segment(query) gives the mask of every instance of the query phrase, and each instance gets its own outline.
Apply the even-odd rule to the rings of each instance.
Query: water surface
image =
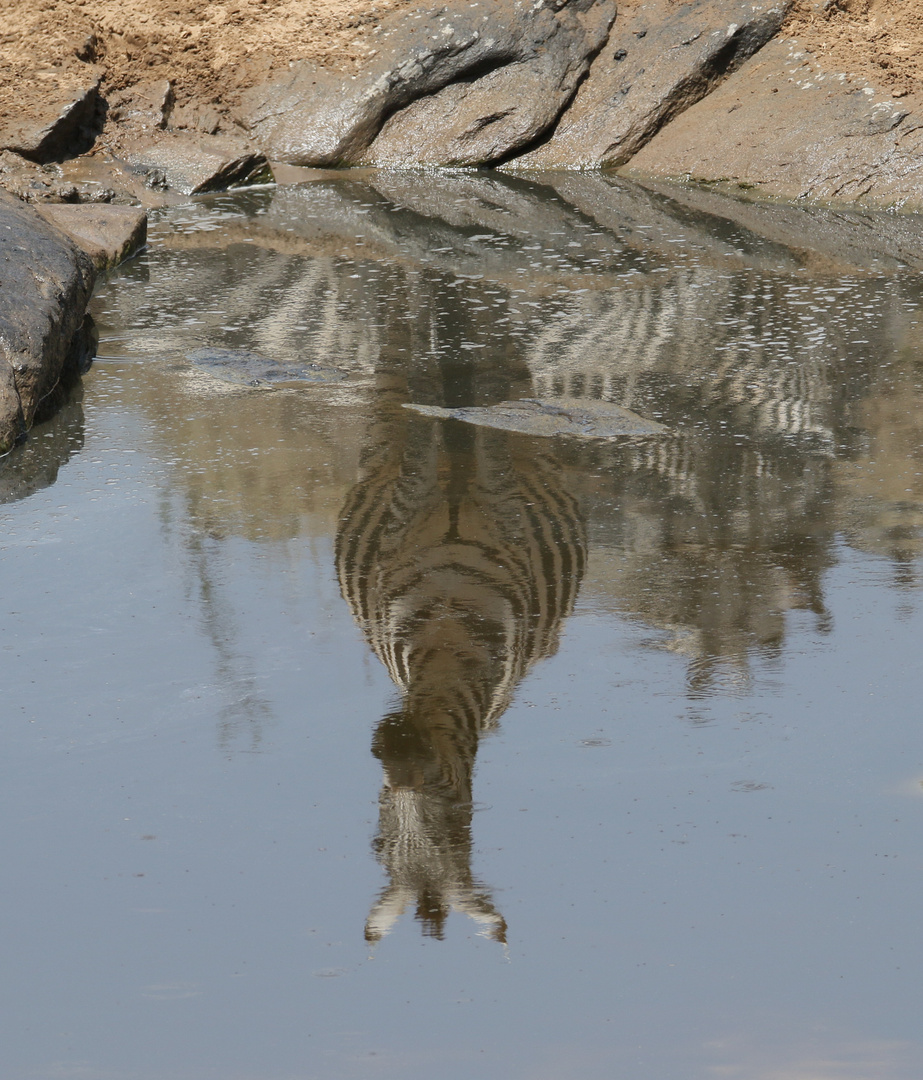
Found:
[[[475,174],[446,177],[362,174],[193,202],[153,221],[150,248],[97,290],[101,351],[78,396],[0,465],[0,560],[6,736],[2,783],[3,1079],[250,1080],[455,1077],[806,1080],[903,1079],[919,1076],[921,823],[921,543],[923,539],[923,292],[913,251],[916,219],[753,206],[691,189],[643,189],[600,176],[554,176],[540,183]],[[611,439],[543,438],[419,415],[404,403],[460,410],[524,398],[610,402],[666,427],[664,434]],[[250,386],[216,377],[193,360],[197,350],[240,350],[289,371],[308,363],[347,374],[328,383]]]

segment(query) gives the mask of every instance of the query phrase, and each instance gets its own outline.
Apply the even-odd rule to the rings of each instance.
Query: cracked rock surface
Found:
[[[489,160],[516,149],[548,125],[567,101],[593,52],[602,44],[616,11],[613,0],[495,0],[490,5],[456,1],[382,21],[378,54],[353,77],[307,62],[295,65],[287,79],[257,87],[243,95],[239,118],[270,158],[294,165],[335,166],[369,161],[369,150],[387,120],[415,101],[454,85],[447,97],[419,105],[416,113],[396,119],[370,158],[375,161],[452,164]],[[522,101],[524,93],[549,96],[547,101]],[[446,117],[452,126],[444,134],[437,129]],[[535,81],[549,79],[547,88]]]
[[[594,60],[587,79],[545,144],[511,162],[515,168],[591,168],[624,164],[655,135],[660,128],[703,97],[774,36],[790,6],[790,0],[706,0],[678,6],[673,0],[650,0],[619,15],[605,48]]]
[[[390,117],[363,157],[365,163],[383,166],[407,164],[465,166],[492,163],[530,144],[552,125],[573,97],[579,82],[589,70],[591,57],[604,45],[615,14],[615,4],[607,0],[582,10],[565,8],[555,20],[542,20],[549,38],[533,40],[531,54],[499,67],[478,78],[455,82],[435,94],[423,96]]]

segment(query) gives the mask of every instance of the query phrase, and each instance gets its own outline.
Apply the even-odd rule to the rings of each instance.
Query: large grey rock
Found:
[[[601,44],[600,27],[610,23],[615,13],[614,0],[494,0],[490,5],[454,0],[419,12],[411,18],[401,12],[382,22],[378,55],[354,77],[305,62],[295,66],[285,79],[258,87],[243,96],[239,116],[252,135],[272,159],[291,164],[325,166],[354,164],[361,160],[388,118],[415,100],[463,80],[481,84],[465,107],[466,115],[456,132],[460,137],[480,117],[483,129],[503,121],[514,144],[542,125],[542,109],[527,109],[518,101],[516,115],[494,118],[494,112],[510,109],[510,100],[484,113],[485,90],[505,84],[498,74],[511,65],[531,65],[533,74],[545,63],[545,72],[560,84],[553,93],[566,100],[569,86],[589,54]],[[517,76],[528,75],[527,71],[511,72],[505,89],[514,88]],[[491,149],[491,136],[485,132],[481,141]]]
[[[908,112],[902,103],[847,75],[825,72],[791,40],[778,39],[761,51],[724,84],[669,125],[630,161],[630,173],[641,176],[692,178],[784,197],[923,208],[923,115]]]
[[[22,113],[22,119],[0,132],[0,150],[7,149],[39,163],[61,160],[86,151],[90,148],[103,127],[105,107],[99,92],[102,72],[88,65],[86,72],[76,75],[63,73],[49,78],[47,73],[36,74],[36,86],[22,90],[30,107]]]
[[[588,76],[546,143],[510,162],[510,168],[586,168],[621,165],[651,139],[661,127],[703,97],[776,34],[792,0],[699,0],[679,5],[672,0],[650,0],[618,18],[607,43],[593,63]]]
[[[454,82],[435,94],[424,96],[391,116],[362,159],[365,163],[394,168],[409,165],[466,166],[492,163],[532,143],[557,119],[589,68],[591,58],[605,42],[612,20],[613,6],[598,3],[585,12],[564,10],[554,25],[554,41],[537,43],[532,56],[504,65],[472,81]]]
[[[85,370],[92,358],[95,344],[91,322],[85,312],[95,276],[92,260],[30,207],[0,190],[0,453],[5,452],[24,434],[42,408],[51,401],[57,388]]]
[[[193,135],[182,132],[161,132],[154,138],[143,137],[125,139],[118,155],[133,169],[146,171],[153,184],[161,184],[186,196],[273,181],[272,172],[265,155],[244,141],[222,136]]]
[[[143,209],[125,206],[52,204],[39,207],[38,211],[43,218],[64,233],[80,248],[90,256],[98,272],[111,269],[138,252],[146,244],[147,228],[147,213]]]

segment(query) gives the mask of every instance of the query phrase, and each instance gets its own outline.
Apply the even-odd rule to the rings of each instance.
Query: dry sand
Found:
[[[923,2],[919,0],[836,0],[825,7],[823,0],[798,0],[781,33],[794,38],[819,61],[822,68],[855,76],[896,97],[923,93]]]
[[[0,122],[43,94],[43,82],[49,89],[72,75],[85,74],[89,62],[102,71],[104,92],[117,91],[136,83],[169,78],[174,84],[178,103],[226,101],[236,91],[262,79],[270,72],[285,69],[292,60],[308,59],[351,72],[375,53],[375,27],[386,12],[414,6],[409,0],[217,0],[4,0],[0,4]]]

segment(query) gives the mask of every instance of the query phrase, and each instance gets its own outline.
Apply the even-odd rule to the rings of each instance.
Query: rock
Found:
[[[533,56],[504,65],[472,81],[454,82],[435,94],[425,95],[391,116],[362,158],[363,163],[388,167],[413,165],[436,166],[468,166],[492,163],[534,142],[556,119],[573,96],[579,82],[589,69],[590,59],[604,43],[611,23],[612,11],[608,5],[595,5],[586,12],[563,12],[570,20],[561,19],[553,48],[537,47]]]
[[[38,208],[42,217],[64,233],[80,248],[90,256],[98,272],[112,269],[142,249],[146,245],[147,231],[147,212],[139,208],[105,205],[48,205]]]
[[[561,398],[552,402],[533,399],[504,402],[495,406],[447,409],[439,407],[408,403],[403,406],[427,417],[459,420],[469,423],[526,434],[544,436],[566,435],[587,438],[607,438],[666,434],[670,429],[655,421],[650,421],[627,409],[603,401]]]
[[[222,136],[195,135],[179,132],[164,132],[155,139],[135,138],[127,140],[121,149],[125,162],[135,170],[145,172],[149,186],[164,186],[186,195],[218,191],[272,181],[272,172],[265,155],[245,142]]]
[[[4,359],[0,364],[0,455],[6,454],[25,434],[25,426],[12,366]],[[0,310],[0,321],[2,321],[2,310]]]
[[[510,168],[590,168],[623,164],[652,138],[663,125],[702,98],[776,34],[792,0],[703,0],[697,3],[677,5],[674,0],[650,0],[618,19],[605,47],[596,58],[585,81],[546,143],[508,163]]]
[[[165,183],[162,171],[151,167],[147,169],[143,166],[132,167],[108,153],[98,152],[75,159],[54,167],[61,170],[63,181],[71,184],[76,188],[79,202],[109,202],[121,205],[143,205],[148,207],[186,201],[186,197],[170,193],[167,188],[160,186],[151,187],[152,178],[161,185]]]
[[[94,330],[85,309],[96,277],[91,259],[30,207],[4,192],[0,192],[0,453],[5,452],[26,432],[39,413],[53,402],[56,390],[88,367],[95,350]]]
[[[52,166],[41,166],[20,156],[9,150],[0,151],[0,185],[16,197],[29,202],[76,202],[79,198],[78,188],[72,183],[63,180],[51,170]]]
[[[78,75],[50,72],[36,72],[32,79],[38,89],[28,93],[29,107],[18,121],[0,133],[0,149],[7,149],[40,164],[75,156],[88,150],[103,128],[105,107],[99,92],[102,73],[90,66],[86,71]]]
[[[172,129],[187,129],[209,135],[217,134],[221,125],[221,114],[213,107],[190,104],[173,110],[170,116],[169,125]]]
[[[484,105],[495,98],[497,87],[514,87],[519,75],[530,85],[542,61],[546,72],[557,73],[558,87],[552,91],[565,100],[567,87],[590,53],[601,44],[600,28],[615,17],[614,0],[497,0],[483,6],[462,0],[452,0],[442,6],[422,10],[410,18],[402,11],[383,20],[378,55],[354,77],[304,62],[295,66],[286,79],[257,87],[243,95],[239,118],[270,157],[292,165],[349,165],[360,161],[388,118],[415,100],[467,79],[471,87],[453,144],[479,119],[484,120],[480,141],[491,148],[491,133],[484,130],[502,121],[514,143],[543,122],[541,104],[517,102],[513,113],[496,118]],[[505,83],[501,71],[521,64],[532,70],[510,71]],[[453,97],[432,107],[445,112]],[[409,165],[420,160],[415,153]]]
[[[348,372],[338,368],[321,366],[311,362],[296,364],[283,364],[255,353],[239,349],[204,348],[187,353],[186,360],[195,367],[224,382],[246,387],[264,389],[276,386],[298,384],[327,384],[341,382],[348,378]]]
[[[153,82],[137,84],[112,96],[109,102],[109,111],[107,119],[111,121],[124,121],[148,129],[164,129],[171,117],[175,101],[175,96],[171,82],[165,79]]]
[[[923,115],[911,113],[897,101],[846,75],[826,73],[790,40],[778,39],[770,44],[713,93],[675,120],[630,161],[629,174],[652,177],[687,177],[794,199],[804,198],[923,208]]]
[[[99,180],[78,175],[73,162],[38,165],[10,151],[1,151],[0,156],[0,186],[24,201],[35,203],[109,203],[117,198],[116,191]],[[90,161],[94,159],[82,158],[76,162]],[[112,179],[107,175],[106,180]]]

